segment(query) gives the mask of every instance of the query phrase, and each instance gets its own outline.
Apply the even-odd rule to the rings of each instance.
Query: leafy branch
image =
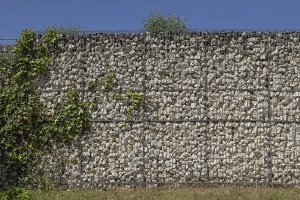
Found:
[[[167,18],[157,10],[150,12],[148,17],[147,19],[143,19],[143,30],[152,32],[165,31],[185,31],[187,30],[186,21],[185,19],[181,17],[176,13],[175,13],[172,15],[167,17]]]

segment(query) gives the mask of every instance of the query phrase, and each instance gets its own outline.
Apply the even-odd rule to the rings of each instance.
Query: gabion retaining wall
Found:
[[[90,131],[70,146],[56,146],[51,156],[46,157],[42,168],[50,170],[52,179],[56,184],[71,187],[110,187],[114,185],[138,185],[153,186],[172,183],[213,183],[224,184],[243,183],[300,185],[300,114],[299,110],[300,98],[300,54],[300,32],[272,32],[256,31],[250,32],[212,31],[210,32],[158,33],[94,33],[73,37],[61,37],[56,54],[55,63],[48,74],[42,79],[37,87],[38,93],[50,112],[55,102],[62,102],[68,89],[78,89],[83,101],[92,101],[97,103],[97,108],[90,110]],[[128,102],[110,98],[114,93],[125,94],[129,91],[135,91],[155,103],[133,112],[133,122],[128,122],[126,112]],[[87,84],[101,81],[108,70],[116,71],[115,84],[107,96],[101,89],[89,89]]]

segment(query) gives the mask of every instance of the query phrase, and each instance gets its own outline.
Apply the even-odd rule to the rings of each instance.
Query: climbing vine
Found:
[[[87,83],[87,87],[89,90],[93,90],[97,88],[98,88],[102,89],[102,93],[105,95],[107,95],[110,90],[111,90],[113,86],[116,82],[115,83],[116,72],[109,67],[101,81],[97,82],[93,82],[91,81]]]
[[[12,57],[0,57],[0,151],[2,158],[1,164],[5,167],[7,174],[17,174],[18,177],[24,177],[28,175],[29,170],[37,164],[41,156],[45,151],[50,150],[55,143],[59,142],[70,143],[76,135],[82,134],[87,127],[87,120],[88,114],[86,104],[80,101],[77,91],[69,91],[66,102],[56,105],[54,112],[52,115],[46,114],[44,106],[40,101],[34,87],[40,76],[48,71],[48,66],[53,64],[52,58],[53,56],[50,50],[54,48],[57,40],[57,33],[53,30],[48,30],[41,39],[35,33],[30,30],[24,30],[11,51]]]
[[[146,96],[138,92],[134,91],[129,91],[124,94],[120,94],[116,92],[117,91],[112,92],[112,95],[108,95],[108,91],[112,91],[113,86],[117,84],[116,77],[116,72],[110,67],[108,67],[108,68],[102,79],[98,82],[88,82],[87,88],[91,90],[93,90],[97,88],[102,90],[102,92],[104,95],[109,97],[115,100],[122,101],[124,101],[126,106],[126,113],[125,113],[127,121],[132,121],[134,112],[148,105],[154,105],[154,102],[150,101]]]
[[[125,99],[126,97],[128,101],[127,112],[127,120],[132,120],[133,116],[133,114],[134,110],[138,110],[141,107],[148,102],[146,98],[142,95],[139,93],[130,91],[125,94]]]

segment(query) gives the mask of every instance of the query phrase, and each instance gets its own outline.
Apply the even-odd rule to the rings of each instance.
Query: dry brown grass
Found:
[[[243,187],[189,187],[185,188],[180,188],[168,189],[166,188],[150,189],[122,190],[111,190],[107,191],[93,190],[81,190],[61,191],[39,192],[35,193],[38,200],[85,200],[105,199],[108,200],[120,200],[118,199],[127,200],[135,199],[144,200],[171,200],[175,199],[190,200],[196,199],[211,200],[219,200],[223,199],[230,200],[289,200],[300,200],[300,189],[294,188],[265,188]]]

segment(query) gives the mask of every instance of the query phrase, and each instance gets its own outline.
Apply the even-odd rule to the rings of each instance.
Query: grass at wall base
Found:
[[[79,100],[78,92],[74,91],[69,91],[65,102],[57,104],[52,114],[46,114],[45,109],[35,91],[34,86],[41,76],[48,71],[48,67],[53,64],[53,56],[51,49],[56,49],[57,36],[57,32],[49,28],[48,31],[40,38],[33,32],[29,30],[24,30],[11,51],[11,57],[0,57],[0,87],[1,91],[0,96],[0,150],[2,167],[4,171],[8,176],[6,185],[18,185],[23,181],[33,181],[31,172],[35,167],[42,156],[49,152],[55,144],[62,142],[68,144],[72,142],[75,136],[83,134],[88,126],[88,118],[87,105]]]

